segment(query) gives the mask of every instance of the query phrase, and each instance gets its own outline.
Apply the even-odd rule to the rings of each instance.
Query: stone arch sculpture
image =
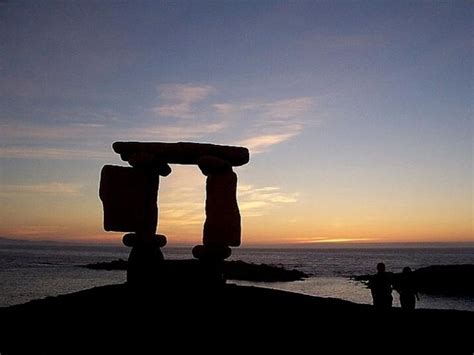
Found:
[[[127,232],[123,238],[123,243],[131,248],[128,265],[127,280],[130,284],[148,284],[159,274],[163,256],[160,248],[166,245],[166,237],[156,233],[158,221],[158,193],[160,176],[168,176],[171,172],[170,164],[197,165],[206,177],[206,200],[205,204],[206,218],[203,229],[203,244],[194,247],[192,253],[206,268],[206,274],[212,279],[222,281],[221,262],[232,254],[230,247],[238,247],[241,242],[241,219],[236,197],[237,177],[232,168],[249,163],[249,153],[248,148],[189,142],[167,143],[115,142],[112,149],[120,155],[123,160],[129,163],[130,167],[106,165],[102,168],[99,195],[103,205],[104,217],[104,230],[109,231]]]

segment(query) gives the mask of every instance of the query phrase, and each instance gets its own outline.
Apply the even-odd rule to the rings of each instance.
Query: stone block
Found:
[[[138,245],[139,244],[151,244],[155,247],[156,246],[160,248],[164,247],[167,243],[167,239],[166,236],[159,234],[155,234],[157,235],[151,237],[147,236],[144,238],[141,236],[134,233],[129,233],[124,235],[122,241],[125,246],[129,247],[133,247]]]
[[[211,261],[215,260],[216,261],[220,261],[230,257],[231,253],[231,248],[226,246],[210,245],[197,245],[192,249],[192,253],[195,258],[206,261],[207,260]]]
[[[198,160],[198,166],[203,174],[203,175],[208,176],[214,174],[221,174],[227,172],[232,171],[232,166],[226,161],[222,159],[211,156],[204,156]]]
[[[193,165],[197,164],[199,159],[204,156],[212,156],[226,161],[233,166],[240,166],[249,162],[249,152],[247,148],[234,146],[227,146],[211,144],[187,142],[170,143],[154,142],[147,143],[137,142],[114,142],[113,147],[114,151],[119,154],[123,160],[128,161],[135,159],[133,154],[142,153],[147,155],[151,155],[165,163],[176,164],[189,164]]]
[[[203,245],[209,245],[239,246],[241,242],[241,219],[236,197],[237,181],[237,176],[232,170],[227,172],[208,176],[206,183],[206,220],[204,224],[203,235]]]
[[[107,165],[102,168],[99,192],[100,198],[103,204],[104,220],[104,230],[109,231],[132,232],[139,232],[147,234],[154,234],[156,230],[158,210],[157,205],[157,197],[159,182],[159,176],[156,174],[151,174],[146,170],[117,166]]]

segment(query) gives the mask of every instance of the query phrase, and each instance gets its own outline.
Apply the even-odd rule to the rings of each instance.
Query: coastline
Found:
[[[459,250],[445,249],[375,250],[302,250],[236,249],[234,259],[260,265],[263,264],[283,267],[288,270],[296,269],[310,276],[302,281],[264,283],[262,278],[257,282],[249,283],[254,286],[267,287],[323,297],[334,297],[362,304],[372,304],[370,293],[363,283],[354,281],[350,276],[372,274],[375,263],[381,260],[385,261],[392,272],[401,271],[402,266],[408,265],[415,269],[436,264],[461,264],[472,263],[474,249]],[[71,293],[95,287],[126,282],[125,272],[121,270],[111,271],[89,269],[77,266],[105,262],[127,257],[127,250],[122,247],[89,246],[81,247],[41,245],[33,246],[20,246],[13,248],[0,248],[0,270],[2,294],[0,301],[2,307],[13,305],[45,297]],[[474,310],[474,299],[423,294],[417,308],[442,309]],[[190,251],[185,248],[166,248],[167,261],[188,259]],[[267,269],[260,269],[264,275],[266,279],[269,274]],[[177,279],[183,280],[183,273],[176,273]],[[397,305],[398,295],[394,294],[394,305]],[[242,282],[231,281],[238,284]]]
[[[177,337],[188,341],[171,343],[175,348],[200,347],[210,342],[210,346],[225,340],[237,346],[252,344],[269,348],[285,343],[300,347],[328,344],[335,336],[346,341],[332,346],[354,350],[367,348],[366,340],[388,342],[393,349],[401,349],[405,346],[427,350],[450,349],[451,353],[471,353],[474,348],[469,324],[474,324],[474,312],[463,311],[418,309],[408,314],[397,308],[385,314],[376,313],[372,306],[359,304],[332,298],[323,298],[264,288],[232,285],[208,288],[198,284],[182,283],[173,283],[146,290],[132,290],[125,284],[98,287],[70,294],[38,300],[15,306],[0,308],[0,333],[3,339],[0,343],[0,353],[5,354],[21,354],[31,351],[44,354],[69,353],[90,353],[100,349],[101,353],[134,352],[138,349],[157,349]]]

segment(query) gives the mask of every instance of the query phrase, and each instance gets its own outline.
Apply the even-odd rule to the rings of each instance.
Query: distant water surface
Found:
[[[474,248],[420,248],[320,249],[288,249],[240,248],[234,250],[231,259],[257,263],[281,265],[287,268],[294,268],[308,273],[312,276],[304,281],[272,283],[257,283],[228,281],[244,285],[255,285],[280,289],[324,297],[334,297],[360,303],[371,303],[370,291],[361,284],[350,280],[349,276],[374,273],[376,263],[383,261],[389,271],[398,272],[405,266],[416,268],[432,265],[447,264],[474,264]],[[35,299],[73,292],[97,286],[125,282],[126,276],[124,271],[89,270],[77,266],[86,264],[127,258],[129,250],[121,246],[89,246],[28,243],[0,244],[0,307],[22,303]],[[474,298],[438,297],[421,295],[421,300],[417,306],[421,308],[442,308],[474,311]],[[191,248],[165,247],[164,252],[167,259],[191,259]],[[394,305],[398,306],[398,295],[394,290]]]

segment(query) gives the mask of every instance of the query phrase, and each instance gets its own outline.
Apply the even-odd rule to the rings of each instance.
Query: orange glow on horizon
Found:
[[[309,194],[304,195],[296,191],[286,191],[275,186],[261,186],[245,183],[245,169],[239,184],[238,198],[242,217],[242,245],[260,244],[269,245],[291,244],[354,243],[460,242],[474,242],[472,226],[472,208],[464,202],[450,201],[451,210],[444,205],[432,206],[416,201],[411,205],[390,204],[380,198],[364,205],[355,205],[335,194],[320,194],[316,204]],[[5,222],[0,228],[0,236],[27,239],[72,240],[113,243],[121,241],[123,233],[109,233],[104,231],[102,225],[102,209],[95,184],[85,192],[80,189],[61,189],[53,194],[42,185],[41,189],[34,189],[30,186],[11,198],[12,191],[6,190],[2,196],[7,203],[0,207]],[[196,169],[178,166],[173,171],[173,176],[160,180],[158,233],[167,235],[170,244],[197,244],[201,242],[203,225],[205,218],[205,177]]]

